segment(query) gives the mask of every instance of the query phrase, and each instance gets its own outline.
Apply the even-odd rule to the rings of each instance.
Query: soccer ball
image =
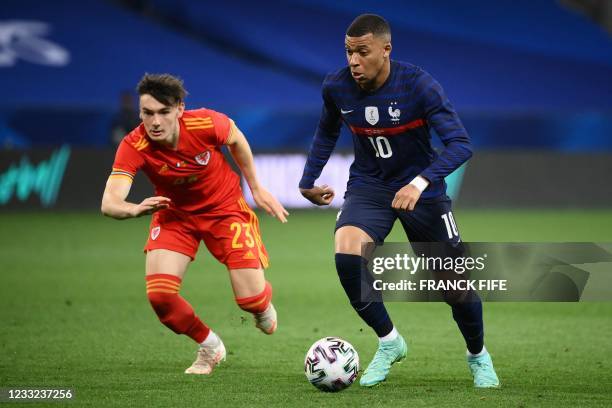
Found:
[[[305,358],[305,373],[309,382],[321,391],[330,392],[338,392],[350,386],[357,377],[359,369],[359,358],[357,352],[351,344],[344,340],[336,337],[326,337],[315,342],[308,351]]]

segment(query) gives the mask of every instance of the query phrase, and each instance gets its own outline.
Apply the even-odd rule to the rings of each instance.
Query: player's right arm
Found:
[[[308,200],[317,205],[326,205],[330,204],[334,196],[334,192],[332,188],[326,185],[320,186],[313,185],[321,173],[335,147],[338,138],[340,134],[341,122],[341,113],[329,94],[326,82],[325,80],[322,89],[323,105],[319,123],[312,142],[299,186],[301,194]]]
[[[150,197],[143,200],[140,204],[131,203],[126,200],[131,188],[132,181],[126,177],[117,177],[111,175],[107,181],[102,200],[101,210],[104,215],[117,219],[122,219],[138,217],[144,215],[150,214],[161,209],[168,208],[171,201],[169,198],[161,196]]]
[[[160,196],[150,197],[144,200],[139,204],[131,203],[126,200],[132,185],[133,178],[138,170],[144,163],[144,159],[134,147],[124,139],[120,144],[117,151],[112,171],[107,181],[102,200],[101,211],[104,215],[117,219],[123,219],[137,217],[155,212],[161,209],[168,208],[171,200],[168,198]]]

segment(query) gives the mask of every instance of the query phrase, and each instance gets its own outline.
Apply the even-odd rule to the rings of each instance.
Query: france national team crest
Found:
[[[151,231],[151,238],[152,240],[156,240],[160,233],[160,226],[156,226],[158,227],[154,227]]]
[[[395,124],[399,122],[401,113],[400,109],[396,108],[397,102],[391,102],[389,108],[388,107],[388,112],[391,118],[391,122]]]
[[[204,166],[208,164],[210,157],[210,151],[206,151],[204,152],[199,154],[195,156],[195,159],[197,163]]]
[[[378,123],[379,119],[379,115],[378,108],[375,106],[367,106],[365,109],[365,118],[368,123],[372,125],[374,125]]]

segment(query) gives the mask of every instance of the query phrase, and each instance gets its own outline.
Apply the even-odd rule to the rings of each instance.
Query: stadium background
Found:
[[[335,211],[314,209],[297,193],[297,184],[320,109],[320,84],[325,73],[345,64],[342,39],[347,26],[359,12],[378,12],[392,23],[393,58],[419,64],[441,82],[475,142],[475,157],[447,180],[456,203],[456,216],[464,241],[612,241],[612,46],[609,2],[566,0],[388,2],[299,0],[211,2],[156,0],[112,1],[61,1],[4,0],[0,9],[0,307],[0,386],[73,386],[82,405],[267,404],[377,404],[396,401],[422,406],[447,403],[524,406],[610,405],[612,309],[609,303],[486,304],[487,339],[505,388],[499,391],[473,392],[461,358],[461,341],[444,304],[391,304],[394,319],[410,340],[412,351],[408,363],[394,370],[387,385],[371,393],[355,387],[337,396],[320,394],[301,377],[301,360],[310,343],[325,335],[344,336],[356,346],[364,363],[370,360],[376,342],[346,304],[333,267],[332,231]],[[146,218],[120,223],[99,216],[99,201],[114,153],[112,134],[122,95],[131,91],[144,72],[168,72],[181,76],[190,92],[187,107],[210,107],[232,116],[250,140],[262,180],[293,212],[288,225],[280,226],[261,213],[263,234],[273,262],[269,271],[281,317],[281,331],[270,339],[258,335],[234,304],[224,270],[202,250],[184,283],[185,296],[224,339],[230,351],[227,364],[208,379],[185,378],[180,372],[192,359],[193,346],[160,326],[144,298],[142,245],[147,232]],[[337,189],[339,206],[350,163],[351,139],[344,133],[322,179]],[[137,202],[151,191],[141,176],[129,198]],[[395,229],[389,240],[402,241],[402,234]]]

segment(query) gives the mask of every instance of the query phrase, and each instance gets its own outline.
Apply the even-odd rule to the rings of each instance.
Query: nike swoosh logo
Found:
[[[354,111],[354,109],[352,110],[345,110],[341,109],[341,114],[348,114]]]

